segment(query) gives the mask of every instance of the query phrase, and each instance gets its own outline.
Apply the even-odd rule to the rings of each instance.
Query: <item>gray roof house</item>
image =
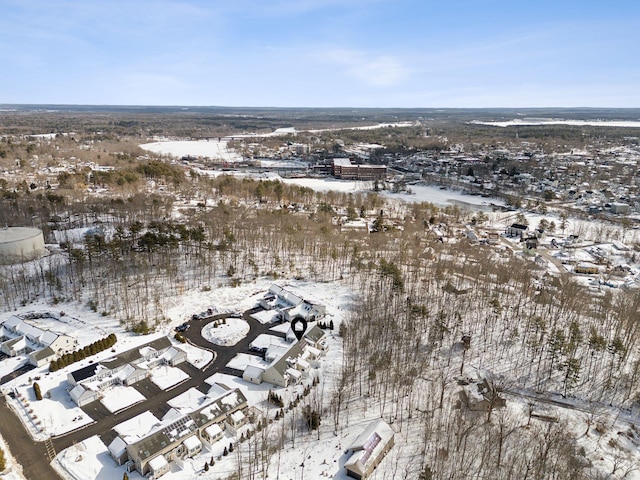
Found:
[[[123,439],[119,437],[121,441],[111,444],[109,450],[113,458],[121,464],[124,456],[123,445],[126,450],[127,462],[143,476],[149,474],[156,478],[167,472],[170,468],[170,463],[177,459],[191,457],[202,450],[202,439],[209,441],[213,438],[219,438],[229,417],[247,408],[247,400],[240,390],[234,389],[208,400],[205,405],[190,413],[163,422],[143,438],[129,444]]]

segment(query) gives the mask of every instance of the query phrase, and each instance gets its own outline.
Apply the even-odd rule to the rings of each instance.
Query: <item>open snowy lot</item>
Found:
[[[93,436],[59,453],[53,463],[54,467],[66,478],[77,480],[111,480],[124,478],[125,466],[117,467],[109,453],[107,448],[97,436]],[[134,471],[127,476],[132,480],[144,478]]]
[[[13,406],[14,410],[20,417],[22,421],[35,439],[43,439],[50,435],[60,435],[90,424],[94,421],[74,404],[66,390],[66,378],[63,380],[56,376],[41,377],[38,381],[44,399],[37,401],[33,389],[33,382],[26,382],[14,385],[13,390],[16,395],[16,399],[6,398]]]
[[[234,318],[228,318],[222,323],[212,322],[206,325],[202,330],[202,337],[213,344],[221,346],[233,346],[246,336],[250,329],[248,324],[245,320]]]
[[[228,141],[223,139],[210,139],[212,140],[192,141],[187,140],[175,141],[163,141],[145,144],[140,145],[140,148],[156,153],[170,156],[180,158],[184,156],[201,157],[205,157],[226,162],[236,162],[242,160],[242,156],[228,148]]]

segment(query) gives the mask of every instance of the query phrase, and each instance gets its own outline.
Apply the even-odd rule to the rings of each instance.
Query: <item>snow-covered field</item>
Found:
[[[185,156],[204,157],[220,160],[226,162],[237,162],[242,160],[242,156],[228,148],[228,141],[223,139],[210,139],[212,140],[191,141],[187,140],[173,141],[163,141],[144,144],[140,145],[140,148],[159,154],[169,155],[178,158]]]
[[[203,338],[216,345],[223,346],[232,346],[236,344],[246,336],[250,329],[248,324],[245,320],[234,318],[226,318],[224,323],[214,322],[209,323],[203,328],[201,333]]]
[[[640,121],[591,120],[551,119],[537,119],[533,118],[529,119],[526,118],[522,119],[517,119],[506,121],[475,121],[469,122],[476,124],[501,127],[518,126],[530,126],[553,125],[586,126],[615,127],[621,127],[640,128]]]

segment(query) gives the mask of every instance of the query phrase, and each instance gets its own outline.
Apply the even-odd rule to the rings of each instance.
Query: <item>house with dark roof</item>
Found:
[[[513,223],[510,227],[507,228],[507,235],[513,237],[522,237],[527,233],[529,229],[527,225],[517,223]]]
[[[194,456],[202,450],[204,442],[211,443],[221,437],[224,430],[229,428],[229,423],[237,425],[248,405],[247,400],[240,390],[234,389],[206,398],[203,405],[189,413],[173,416],[163,421],[142,438],[138,438],[130,443],[119,435],[109,446],[110,455],[120,464],[126,462],[130,471],[134,469],[144,476],[148,475],[152,478],[157,478],[170,470],[170,462]]]

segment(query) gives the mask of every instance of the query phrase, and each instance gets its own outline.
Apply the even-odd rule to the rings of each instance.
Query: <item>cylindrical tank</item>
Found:
[[[17,263],[34,259],[39,257],[46,253],[44,243],[44,239],[42,231],[36,228],[24,227],[9,227],[7,228],[0,228],[0,263],[5,264]]]

